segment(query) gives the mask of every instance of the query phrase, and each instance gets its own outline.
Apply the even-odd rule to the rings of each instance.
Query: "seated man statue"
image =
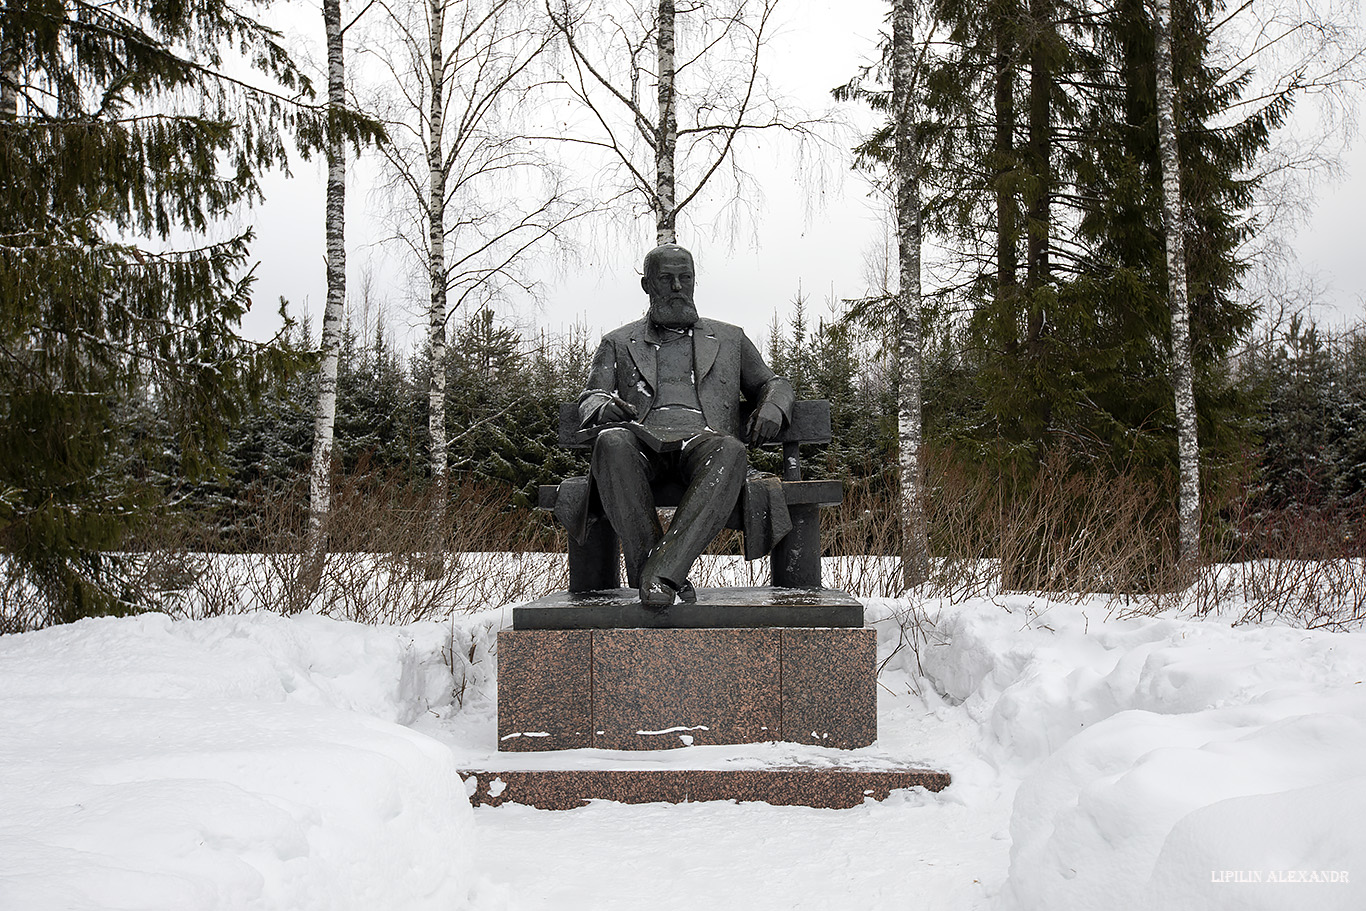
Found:
[[[670,606],[677,597],[693,601],[697,595],[687,577],[695,560],[725,525],[745,486],[748,464],[746,442],[760,444],[774,440],[790,417],[794,398],[790,382],[774,373],[739,327],[699,317],[694,304],[694,263],[689,251],[670,243],[646,254],[641,283],[650,300],[647,317],[607,334],[596,352],[579,406],[581,428],[601,427],[592,448],[590,484],[595,487],[606,516],[620,540],[630,586],[638,587],[643,605],[657,610]],[[667,533],[662,531],[650,484],[671,474],[686,486]],[[742,400],[752,408],[746,428],[740,428]]]

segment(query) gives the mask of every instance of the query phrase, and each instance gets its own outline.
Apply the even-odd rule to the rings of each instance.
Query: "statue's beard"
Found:
[[[649,318],[651,322],[662,327],[673,329],[684,329],[692,327],[698,319],[698,314],[694,304],[689,300],[682,298],[674,298],[661,300],[652,300],[649,310]]]

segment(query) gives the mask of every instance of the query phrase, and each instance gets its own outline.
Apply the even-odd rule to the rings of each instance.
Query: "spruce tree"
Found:
[[[355,474],[363,469],[376,473],[381,481],[413,481],[422,476],[424,467],[420,440],[425,436],[425,425],[420,425],[414,398],[416,390],[398,353],[380,324],[369,343],[364,345],[349,332],[344,335],[341,350],[336,421],[336,463],[342,474]]]
[[[4,106],[0,113],[0,548],[48,606],[50,621],[131,608],[120,600],[117,563],[106,555],[145,512],[154,494],[125,471],[133,442],[120,421],[120,405],[137,389],[147,390],[176,431],[179,457],[188,472],[210,465],[242,403],[289,360],[277,347],[246,342],[236,330],[252,300],[248,250],[251,233],[173,248],[170,240],[204,232],[216,220],[260,198],[259,173],[285,161],[284,137],[292,132],[306,149],[317,147],[328,127],[317,109],[298,103],[310,90],[272,31],[221,0],[170,3],[9,0],[0,10],[0,81]],[[251,63],[272,89],[254,89],[220,74],[227,46]],[[337,124],[354,135],[361,125]]]
[[[1344,557],[1360,553],[1361,518],[1366,514],[1366,387],[1366,345],[1360,327],[1340,334],[1323,330],[1301,314],[1293,315],[1283,336],[1267,334],[1240,362],[1239,381],[1259,404],[1255,425],[1260,441],[1255,482],[1251,490],[1251,529],[1282,556],[1304,546],[1306,555],[1324,556],[1320,549],[1331,535]],[[1306,536],[1304,530],[1312,522],[1324,531]]]
[[[927,396],[932,431],[972,445],[981,456],[1028,471],[1051,441],[1065,440],[1083,463],[1132,465],[1150,477],[1162,477],[1175,462],[1172,396],[1165,378],[1169,333],[1157,139],[1153,24],[1141,0],[1124,0],[1104,8],[1074,2],[977,4],[940,0],[925,9],[946,39],[927,56],[920,103],[929,114],[920,124],[926,157],[923,204],[926,230],[956,258],[938,308],[967,315],[957,361],[965,379],[946,425],[936,397]],[[1218,3],[1186,0],[1176,3],[1175,65],[1182,183],[1191,189],[1185,204],[1196,384],[1204,450],[1231,452],[1237,443],[1229,415],[1240,406],[1228,388],[1221,365],[1249,325],[1250,310],[1237,294],[1241,249],[1255,228],[1248,215],[1255,186],[1244,177],[1267,147],[1270,131],[1284,119],[1292,95],[1285,93],[1241,120],[1231,121],[1247,88],[1246,76],[1220,80],[1209,31],[1221,15]],[[836,93],[889,112],[889,94],[877,84],[891,46],[884,41],[882,67],[873,67]],[[890,120],[856,149],[857,160],[881,180],[894,156]]]
[[[1341,342],[1342,358],[1343,432],[1337,447],[1339,470],[1336,479],[1336,492],[1341,501],[1353,503],[1359,515],[1366,515],[1366,325],[1359,324],[1344,334]]]

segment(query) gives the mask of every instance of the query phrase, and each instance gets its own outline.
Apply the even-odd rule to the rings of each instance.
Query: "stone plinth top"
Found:
[[[859,628],[863,626],[863,606],[847,592],[822,588],[765,587],[698,588],[696,603],[678,602],[663,610],[645,609],[636,590],[624,588],[585,592],[559,592],[513,609],[513,630],[619,629],[624,628],[669,629],[729,628]]]

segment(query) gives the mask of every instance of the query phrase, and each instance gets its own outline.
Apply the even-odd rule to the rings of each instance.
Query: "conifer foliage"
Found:
[[[1312,519],[1329,528],[1347,553],[1360,553],[1361,544],[1352,540],[1366,514],[1366,326],[1343,331],[1325,330],[1300,313],[1292,316],[1284,332],[1267,332],[1238,363],[1238,377],[1258,406],[1251,421],[1260,439],[1251,503],[1254,520],[1270,536],[1292,541]]]
[[[195,239],[216,220],[259,198],[258,174],[285,161],[284,138],[294,134],[305,149],[317,148],[328,126],[318,109],[300,103],[310,89],[271,31],[222,0],[8,0],[0,9],[0,421],[0,548],[9,555],[8,572],[35,588],[58,620],[121,609],[118,564],[107,556],[154,503],[146,468],[171,454],[185,471],[202,470],[225,440],[226,427],[271,370],[284,367],[288,356],[274,346],[247,343],[235,330],[250,303],[249,232],[212,243]],[[176,433],[168,454],[138,443],[127,403],[142,397]],[[273,89],[254,89],[219,72],[224,65],[246,69],[222,51],[231,46]]]
[[[1151,478],[1163,478],[1175,464],[1175,411],[1167,371],[1172,330],[1167,297],[1151,10],[1137,0],[1110,5],[1074,2],[964,4],[947,0],[920,7],[931,33],[949,38],[925,53],[918,124],[926,158],[923,207],[926,229],[941,249],[925,293],[937,312],[965,315],[928,331],[960,331],[970,396],[948,430],[983,459],[1029,473],[1042,464],[1044,450],[1058,444],[1076,451],[1079,464],[1132,465]],[[1178,0],[1173,4],[1175,93],[1181,184],[1190,190],[1182,207],[1188,254],[1194,375],[1205,459],[1228,462],[1239,447],[1226,433],[1204,436],[1206,425],[1225,425],[1231,397],[1222,366],[1251,325],[1251,311],[1237,293],[1246,242],[1255,229],[1251,215],[1255,182],[1247,177],[1295,100],[1292,91],[1252,105],[1247,75],[1224,77],[1210,37],[1217,23],[1238,11],[1214,0]],[[890,46],[884,39],[881,63],[836,92],[891,114],[887,74]],[[854,151],[879,180],[893,162],[893,118]]]

